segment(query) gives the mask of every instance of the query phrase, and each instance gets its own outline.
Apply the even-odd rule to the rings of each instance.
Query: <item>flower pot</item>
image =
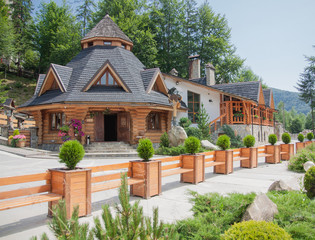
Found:
[[[12,139],[8,139],[8,146],[11,146],[12,142]]]
[[[68,170],[64,168],[57,168],[55,169],[48,169],[51,173],[51,192],[62,195],[66,203],[67,218],[71,217],[73,211],[73,207],[79,206],[79,216],[85,216],[91,214],[91,169],[79,168],[72,170]],[[52,205],[57,204],[54,202],[50,203],[49,207],[51,210]]]
[[[281,144],[280,147],[281,160],[290,160],[291,156],[293,156],[294,152],[294,144]]]
[[[217,162],[224,162],[225,164],[214,166],[214,173],[227,174],[232,173],[233,171],[233,150],[216,150],[218,151],[214,151],[214,161]]]
[[[130,189],[130,194],[135,196],[139,196],[144,198],[147,199],[153,196],[158,195],[161,193],[161,161],[155,160],[146,162],[142,161],[131,161],[132,164],[131,169],[132,178],[143,179],[145,180],[144,183],[136,184],[131,186]]]
[[[241,167],[246,168],[256,168],[258,165],[258,148],[256,147],[252,147],[248,148],[240,148],[240,157],[247,157],[250,159],[246,160],[242,160],[240,164]]]
[[[266,145],[266,154],[270,154],[272,156],[268,156],[265,158],[265,162],[268,163],[274,164],[279,163],[280,163],[280,145]]]
[[[300,150],[304,148],[305,146],[305,142],[296,142],[296,153]]]
[[[182,157],[182,168],[189,169],[193,169],[193,171],[188,173],[185,173],[181,174],[181,182],[184,182],[196,184],[205,180],[205,155],[201,154],[197,154],[193,155],[189,154],[184,154],[186,155],[181,155]]]
[[[24,140],[19,140],[16,145],[16,146],[20,148],[25,147],[26,141]]]

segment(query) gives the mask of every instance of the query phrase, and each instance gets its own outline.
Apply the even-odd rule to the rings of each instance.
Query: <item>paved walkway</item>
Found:
[[[291,172],[287,170],[287,162],[275,165],[269,164],[265,164],[263,158],[260,158],[258,168],[252,169],[241,169],[238,162],[235,163],[233,174],[225,175],[213,174],[213,168],[206,168],[206,181],[197,185],[188,184],[179,182],[179,175],[167,177],[162,179],[162,195],[146,200],[136,197],[131,197],[132,202],[139,200],[143,208],[145,215],[152,216],[152,207],[158,207],[160,219],[167,222],[173,222],[177,220],[187,218],[192,216],[189,190],[195,191],[201,194],[212,192],[218,192],[222,194],[226,194],[234,192],[246,193],[253,192],[267,192],[269,186],[275,181],[281,179],[288,183],[294,188],[298,190],[300,180],[303,175]],[[54,239],[47,226],[47,203],[43,203],[25,207],[18,208],[0,212],[0,239],[28,239],[32,236],[39,235],[44,232]],[[41,172],[51,167],[56,167],[61,166],[56,159],[51,159],[25,158],[6,153],[0,151],[0,172],[1,176],[5,176],[20,175],[32,173]],[[113,204],[118,202],[118,194],[117,189],[108,191],[99,192],[92,195],[92,216],[80,218],[80,222],[89,222],[93,225],[93,217],[101,215],[101,206],[105,204]],[[81,161],[80,166],[92,166],[116,163],[129,161],[131,159],[116,160],[118,159],[90,159]],[[25,169],[20,166],[25,166]]]

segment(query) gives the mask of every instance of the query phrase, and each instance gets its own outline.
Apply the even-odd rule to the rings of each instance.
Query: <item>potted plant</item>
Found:
[[[59,158],[60,158],[59,162],[63,163],[67,166],[63,168],[48,169],[51,173],[51,192],[62,195],[66,203],[67,209],[67,217],[70,218],[72,214],[74,206],[79,206],[79,216],[85,216],[91,214],[91,169],[77,167],[77,164],[81,161],[85,154],[83,146],[76,140],[69,140],[71,141],[64,142],[60,149]],[[52,205],[57,203],[50,203],[49,208],[51,210]]]
[[[131,166],[132,178],[145,179],[144,183],[132,185],[130,188],[130,193],[133,195],[142,197],[146,199],[150,198],[152,196],[159,195],[161,192],[161,161],[155,160],[150,160],[154,154],[154,149],[152,143],[150,139],[140,139],[139,144],[137,148],[138,156],[143,160],[131,161]]]
[[[258,115],[254,115],[254,118],[258,118]]]
[[[16,146],[14,147],[18,147],[20,148],[25,147],[26,141],[26,136],[22,134],[17,135],[13,136],[12,143],[12,145]]]
[[[291,137],[289,133],[283,133],[282,136],[282,140],[284,144],[281,144],[280,146],[280,150],[281,160],[290,160],[291,157],[294,153],[294,144],[290,144],[291,140]]]
[[[226,163],[222,165],[218,165],[214,167],[214,173],[228,174],[233,172],[233,150],[226,150],[231,146],[230,139],[227,135],[220,135],[216,143],[216,145],[220,147],[223,150],[218,150],[214,151],[214,156],[215,162],[222,162]]]
[[[182,168],[189,169],[193,169],[193,171],[191,172],[181,174],[181,181],[196,184],[205,180],[205,155],[201,154],[197,154],[199,151],[201,144],[199,139],[195,137],[192,136],[185,139],[184,146],[186,154],[181,155],[182,157]]]
[[[299,142],[296,142],[296,152],[297,152],[305,147],[304,136],[301,132],[299,135],[298,133],[298,138]]]
[[[307,133],[306,138],[310,141],[305,142],[305,146],[307,146],[312,143],[312,139],[314,139],[314,136],[312,132],[308,132],[310,133]]]
[[[244,115],[245,114],[240,111],[238,111],[234,113],[234,117],[243,117]]]
[[[263,120],[266,120],[266,117],[263,117]]]
[[[58,136],[61,137],[62,142],[66,142],[66,141],[70,140],[71,136],[70,138],[69,132],[70,128],[68,125],[65,125],[61,127],[60,126]]]
[[[274,163],[272,164],[280,163],[280,147],[279,145],[275,145],[277,141],[277,136],[274,134],[270,134],[268,138],[268,142],[272,145],[266,145],[266,154],[270,156],[266,156],[265,161],[267,163]]]
[[[69,128],[68,132],[71,138],[72,136],[72,139],[77,139],[79,141],[82,139],[80,138],[84,136],[84,132],[81,130],[83,129],[82,122],[80,120],[76,119],[71,119],[69,124]]]
[[[245,148],[240,148],[240,157],[246,157],[249,159],[243,160],[241,162],[241,167],[248,168],[253,168],[257,167],[258,163],[258,148],[253,146],[255,145],[255,137],[251,135],[247,135],[243,140],[243,144],[245,145]]]
[[[20,134],[18,129],[17,129],[13,131],[13,134],[8,137],[8,146],[16,147],[16,141],[12,143],[13,137]]]

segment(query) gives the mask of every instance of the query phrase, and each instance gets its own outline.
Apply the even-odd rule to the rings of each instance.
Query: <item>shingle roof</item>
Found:
[[[109,46],[95,46],[84,49],[68,63],[66,67],[57,67],[58,71],[66,69],[72,69],[71,77],[70,77],[67,88],[67,92],[63,93],[58,90],[47,91],[38,98],[38,90],[36,95],[22,106],[29,106],[61,102],[120,102],[143,103],[152,103],[170,106],[168,99],[164,94],[152,91],[148,94],[145,91],[144,84],[141,73],[145,69],[143,64],[135,56],[132,52],[119,47]],[[130,90],[129,94],[120,88],[107,88],[106,91],[101,91],[101,88],[91,88],[85,92],[81,91],[87,83],[103,65],[108,60],[110,63]],[[39,76],[37,89],[41,87],[43,76]],[[70,75],[68,70],[65,74],[61,74],[63,79]]]
[[[56,64],[52,64],[52,65],[54,68],[59,77],[63,84],[65,88],[66,89],[67,89],[70,79],[73,69],[68,67]]]
[[[105,37],[116,38],[120,38],[127,41],[132,42],[123,32],[117,25],[117,24],[113,22],[113,20],[108,16],[110,15],[106,15],[91,31],[86,34],[86,36],[81,40],[84,40],[95,37]]]
[[[34,95],[37,95],[39,92],[42,84],[46,76],[46,74],[39,74],[38,81],[37,79],[37,84],[35,90]]]
[[[267,106],[270,107],[271,93],[271,89],[263,89],[263,93],[266,107]]]
[[[150,69],[146,69],[142,71],[141,70],[141,75],[145,90],[147,89],[153,77],[159,70],[158,68],[154,68]]]

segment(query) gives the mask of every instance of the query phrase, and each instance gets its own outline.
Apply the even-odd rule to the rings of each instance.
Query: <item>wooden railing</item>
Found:
[[[30,128],[31,127],[35,127],[35,121],[33,120],[25,120],[23,123],[23,128],[26,129]],[[3,114],[0,114],[0,126],[7,126],[7,116]],[[17,119],[13,119],[13,126],[15,129],[18,128],[18,121]]]
[[[211,129],[213,125],[214,127],[214,131],[213,131],[214,133],[217,129],[217,122],[220,121],[220,125],[221,127],[224,123],[223,124],[224,120],[225,116],[226,118],[226,114],[224,114],[218,117],[212,121],[210,122],[209,127],[209,132],[211,135]]]

